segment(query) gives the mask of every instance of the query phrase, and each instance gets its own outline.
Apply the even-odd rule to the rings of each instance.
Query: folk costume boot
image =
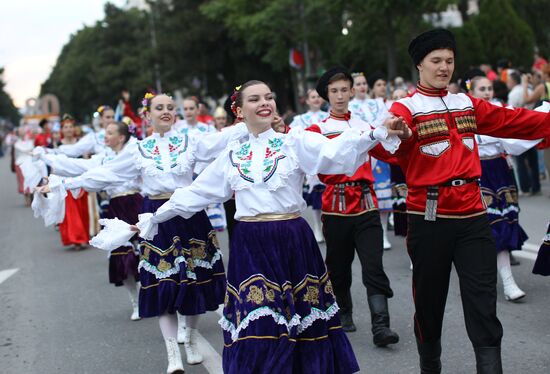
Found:
[[[165,342],[167,351],[168,363],[167,374],[183,374],[184,370],[180,351],[177,340],[172,337],[168,337],[170,338],[165,338]]]
[[[498,271],[503,283],[504,293],[505,299],[512,302],[516,302],[526,296],[525,292],[520,289],[517,285],[513,277],[510,267],[500,267]]]
[[[371,318],[373,338],[373,343],[379,347],[384,347],[390,344],[396,344],[399,340],[399,335],[390,329],[390,320],[388,308],[387,297],[384,295],[373,295],[368,297],[368,302],[371,314]]]
[[[192,328],[188,326],[185,331],[184,340],[184,345],[186,354],[187,362],[188,364],[193,365],[201,363],[203,360],[203,356],[199,353],[197,348],[196,339],[197,329]]]
[[[474,347],[474,349],[476,360],[476,364],[477,374],[503,374],[501,356],[501,347]]]
[[[350,291],[348,290],[344,295],[340,295],[336,296],[337,302],[340,308],[339,313],[343,331],[348,332],[355,332],[357,329],[355,325],[352,317],[353,305]]]
[[[185,316],[181,315],[180,313],[176,313],[177,315],[178,324],[177,333],[177,342],[180,344],[184,344],[185,340],[186,328],[186,321]]]
[[[432,342],[421,342],[417,337],[417,347],[419,355],[420,361],[420,369],[421,374],[441,374],[441,343],[440,339]]]

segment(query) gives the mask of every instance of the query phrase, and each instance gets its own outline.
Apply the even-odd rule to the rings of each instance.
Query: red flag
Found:
[[[291,48],[289,52],[289,62],[290,66],[296,69],[302,69],[304,65],[304,58],[301,52],[293,48]]]

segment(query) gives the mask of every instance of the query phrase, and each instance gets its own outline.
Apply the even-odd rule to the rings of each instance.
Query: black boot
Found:
[[[346,332],[355,332],[357,329],[355,325],[352,317],[353,311],[353,304],[350,290],[343,293],[339,292],[335,295],[339,308],[339,312],[342,328]]]
[[[440,358],[441,354],[441,343],[439,339],[435,341],[431,342],[420,342],[417,338],[417,346],[420,359],[420,369],[421,374],[437,374],[441,373],[441,362]]]
[[[343,331],[348,332],[354,332],[356,331],[356,327],[353,320],[351,311],[347,313],[340,313],[340,318],[342,326]]]
[[[476,362],[477,374],[503,374],[501,356],[501,347],[474,347]]]
[[[396,344],[399,340],[399,336],[389,328],[390,324],[390,319],[388,309],[387,297],[383,295],[373,295],[368,297],[368,302],[371,314],[371,318],[373,338],[373,343],[379,347],[384,347],[390,344]]]

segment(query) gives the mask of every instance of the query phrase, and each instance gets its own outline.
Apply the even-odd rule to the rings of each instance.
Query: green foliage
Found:
[[[510,0],[480,0],[480,13],[472,19],[482,36],[483,47],[490,62],[494,64],[500,59],[505,58],[511,61],[516,66],[530,67],[533,59],[534,41],[534,35],[528,23],[520,18],[512,6]]]
[[[550,26],[542,9],[548,9],[550,0],[529,0],[513,3],[509,0],[480,0],[479,15],[467,16],[467,0],[277,0],[188,0],[170,1],[150,0],[152,12],[120,9],[110,4],[105,5],[105,18],[94,25],[79,30],[64,47],[50,76],[42,87],[42,93],[52,92],[60,98],[62,109],[82,119],[102,103],[114,105],[122,89],[127,88],[133,93],[134,105],[147,88],[154,88],[157,65],[164,92],[182,91],[187,95],[220,97],[232,92],[233,87],[251,79],[260,79],[270,83],[278,94],[278,104],[282,108],[294,101],[293,78],[288,62],[289,48],[302,50],[308,45],[311,80],[330,65],[341,64],[366,73],[384,71],[391,79],[396,75],[411,77],[414,68],[406,51],[412,36],[433,27],[425,16],[436,14],[451,5],[456,5],[466,20],[463,27],[454,29],[458,43],[457,70],[459,75],[470,66],[485,62],[495,63],[499,58],[509,58],[515,65],[530,66],[535,39],[543,51],[549,48]],[[158,46],[152,48],[151,33],[154,29]],[[343,27],[347,28],[347,36],[342,33]],[[536,28],[534,35],[529,25]]]
[[[13,125],[17,125],[20,119],[20,115],[11,98],[5,90],[5,82],[1,78],[4,72],[4,68],[0,66],[0,118],[8,119]]]

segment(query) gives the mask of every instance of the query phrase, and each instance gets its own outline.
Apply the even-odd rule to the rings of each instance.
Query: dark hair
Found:
[[[185,101],[192,101],[194,102],[196,107],[198,108],[199,106],[199,101],[197,97],[195,96],[187,96],[189,97],[185,97],[182,101],[182,102]]]
[[[521,82],[521,78],[519,74],[520,73],[514,72],[509,73],[509,74],[508,78],[512,80],[517,84],[520,84]]]
[[[350,80],[348,75],[347,75],[343,73],[338,73],[329,78],[329,79],[327,83],[327,88],[329,84],[342,80],[350,82],[350,88],[353,87],[354,83],[353,80]]]
[[[117,133],[118,131],[119,135],[123,135],[125,139],[124,138],[124,143],[127,143],[131,136],[130,129],[129,131],[129,126],[123,122],[117,121],[111,123],[108,125],[116,125],[117,127]]]
[[[493,83],[494,98],[495,98],[502,102],[506,102],[507,100],[508,93],[508,89],[505,83],[499,80],[494,80]]]
[[[104,113],[109,110],[115,111],[114,110],[114,109],[107,105],[101,105],[97,110],[101,117],[103,117]]]
[[[270,88],[268,84],[262,81],[258,80],[250,80],[240,86],[238,90],[236,90],[234,94],[235,96],[234,100],[233,100],[235,108],[238,107],[242,107],[243,102],[242,101],[242,94],[245,89],[252,86],[261,84],[265,85],[269,88]]]
[[[482,79],[488,79],[487,77],[483,75],[484,76],[476,76],[470,79],[470,87],[469,91],[472,92],[473,92],[478,81],[479,81]]]
[[[45,119],[40,120],[39,125],[39,127],[44,128],[44,126],[48,123],[50,122],[48,120],[44,118]]]

